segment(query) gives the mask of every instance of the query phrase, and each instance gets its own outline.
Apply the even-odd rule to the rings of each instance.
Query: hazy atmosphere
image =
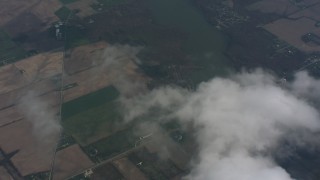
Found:
[[[314,0],[27,0],[1,0],[0,5],[0,180],[320,180],[320,0]]]

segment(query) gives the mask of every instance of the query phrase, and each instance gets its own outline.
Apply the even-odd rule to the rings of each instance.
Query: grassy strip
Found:
[[[61,3],[65,4],[69,4],[80,0],[60,0]]]
[[[99,0],[97,1],[105,6],[112,6],[125,3],[129,0]]]

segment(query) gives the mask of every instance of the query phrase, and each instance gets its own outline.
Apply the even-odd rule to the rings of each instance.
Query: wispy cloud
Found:
[[[42,143],[52,143],[56,141],[61,128],[58,115],[59,109],[52,107],[52,103],[50,100],[42,98],[34,92],[30,91],[20,99],[19,106],[23,115],[24,115],[27,121],[31,122],[32,126],[32,131],[35,137]]]

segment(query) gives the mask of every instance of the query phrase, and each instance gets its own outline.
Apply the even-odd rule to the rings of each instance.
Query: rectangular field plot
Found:
[[[149,153],[146,149],[142,149],[142,150],[133,153],[129,155],[129,159],[132,163],[136,164],[139,169],[146,175],[151,179],[158,180],[163,180],[170,179],[184,172],[176,166],[170,159],[164,159],[160,158],[157,154],[153,153]]]
[[[112,86],[107,87],[97,91],[80,97],[74,100],[67,102],[62,105],[62,119],[66,119],[72,116],[89,109],[92,108],[99,106],[107,102],[113,101],[114,100],[119,96],[119,92],[116,88]]]
[[[62,124],[68,134],[71,134],[76,140],[78,142],[82,145],[86,145],[105,137],[109,136],[112,133],[117,129],[115,124],[120,121],[120,117],[116,109],[116,104],[112,102],[108,102],[98,107],[90,109],[86,111],[82,112],[63,121]]]
[[[79,98],[69,102],[65,103],[62,110],[63,118],[62,124],[66,133],[72,135],[76,140],[76,141],[82,145],[87,145],[94,142],[106,137],[120,129],[116,125],[121,119],[117,109],[117,104],[114,100],[118,97],[119,93],[112,85],[108,87],[98,91]]]
[[[111,164],[108,164],[101,166],[93,170],[93,175],[89,178],[92,180],[100,180],[108,178],[106,179],[111,180],[119,180],[124,179],[121,173]]]
[[[71,10],[66,7],[62,7],[56,11],[55,14],[61,21],[65,21],[71,13]]]
[[[134,135],[131,129],[127,129],[125,130],[119,131],[106,138],[100,140],[88,146],[84,147],[85,150],[92,160],[97,161],[99,162],[120,154],[132,148],[133,148],[135,143],[138,138]]]
[[[27,53],[24,49],[20,47],[15,43],[13,42],[8,34],[0,29],[0,66],[4,65],[8,63],[14,62],[19,59],[21,59],[25,57]]]

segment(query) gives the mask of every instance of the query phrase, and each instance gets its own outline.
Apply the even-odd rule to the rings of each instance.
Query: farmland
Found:
[[[10,37],[7,33],[0,29],[0,65],[3,65],[14,62],[25,57],[26,57],[27,53],[26,51],[13,41],[12,41]]]
[[[278,2],[274,0],[245,0],[241,1],[223,0],[69,0],[31,0],[27,2],[19,0],[4,0],[0,5],[0,147],[9,152],[20,150],[11,160],[18,172],[27,179],[53,177],[53,179],[121,179],[134,180],[153,179],[157,180],[180,179],[191,171],[190,163],[197,158],[198,146],[197,142],[198,132],[194,125],[186,123],[182,125],[180,120],[163,118],[163,111],[152,107],[152,112],[130,119],[124,107],[132,99],[139,98],[161,86],[183,88],[191,93],[197,90],[199,84],[216,76],[224,76],[237,71],[259,67],[266,68],[278,75],[288,77],[294,72],[306,69],[319,76],[320,72],[318,45],[306,43],[300,38],[311,32],[316,37],[319,33],[319,4],[314,0],[293,1],[285,0]],[[0,166],[0,179],[11,176]],[[21,101],[30,94],[33,94],[24,105]],[[51,132],[49,127],[57,127],[52,136],[48,137]],[[142,107],[141,112],[150,107]],[[299,7],[304,1],[306,6]]]

